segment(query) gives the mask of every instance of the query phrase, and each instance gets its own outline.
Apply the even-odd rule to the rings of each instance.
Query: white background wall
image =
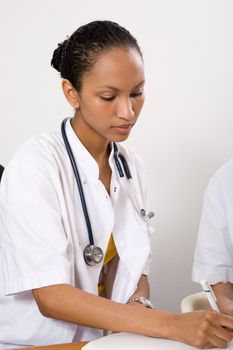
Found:
[[[92,20],[101,19],[113,20],[128,28],[137,38],[144,53],[146,72],[146,103],[140,119],[129,141],[144,159],[148,170],[149,196],[152,208],[156,210],[156,217],[153,222],[156,232],[153,238],[153,265],[150,279],[152,299],[159,308],[171,310],[179,310],[180,300],[185,295],[199,290],[199,286],[191,282],[191,270],[193,250],[198,228],[203,192],[209,178],[217,168],[233,155],[233,139],[232,135],[233,123],[233,0],[153,0],[149,1],[125,0],[103,0],[93,1],[69,0],[65,1],[53,0],[0,0],[0,104],[1,108],[0,117],[0,162],[6,164],[20,143],[31,135],[58,127],[62,118],[72,114],[72,110],[64,100],[60,87],[60,80],[56,71],[50,67],[50,60],[56,45],[79,26]]]

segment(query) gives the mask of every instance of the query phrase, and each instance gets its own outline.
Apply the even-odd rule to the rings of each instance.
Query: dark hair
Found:
[[[122,27],[118,24],[110,21],[105,20],[103,21],[94,21],[80,27],[67,39],[61,43],[59,43],[53,54],[51,65],[59,72],[61,77],[70,81],[77,91],[81,91],[82,81],[83,73],[90,71],[100,55],[109,50],[116,48],[135,48],[142,57],[141,51],[136,39],[131,35],[129,31]]]

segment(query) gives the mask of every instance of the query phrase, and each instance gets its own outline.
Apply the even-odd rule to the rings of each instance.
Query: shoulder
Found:
[[[53,131],[55,132],[46,133],[42,133],[33,137],[32,137],[27,140],[20,146],[15,155],[17,157],[25,157],[28,155],[34,156],[42,154],[50,154],[54,152],[57,148],[61,142],[61,135],[59,131]]]
[[[216,171],[210,179],[210,184],[215,184],[221,186],[226,186],[231,185],[233,188],[233,159],[230,159],[229,161],[225,163],[219,168]]]
[[[229,161],[225,163],[216,171],[215,176],[216,177],[223,180],[229,179],[233,180],[233,159],[230,159]]]
[[[56,167],[56,159],[59,154],[63,152],[64,146],[62,140],[61,135],[59,131],[56,131],[48,133],[43,133],[30,138],[23,143],[16,152],[14,156],[10,161],[6,167],[6,172],[10,171],[11,169],[16,171],[26,165],[27,169],[31,167],[39,170],[44,173],[50,169]]]
[[[232,159],[227,162],[223,164],[220,168],[217,169],[210,179],[206,190],[206,195],[209,195],[207,196],[217,199],[220,203],[220,201],[224,201],[232,196],[233,196],[233,159]]]

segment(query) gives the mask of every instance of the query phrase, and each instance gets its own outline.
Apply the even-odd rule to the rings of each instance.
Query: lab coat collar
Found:
[[[71,117],[66,123],[65,127],[67,136],[69,142],[74,156],[77,163],[78,168],[81,167],[85,174],[89,177],[93,178],[97,180],[99,179],[99,168],[98,164],[79,139],[78,137],[75,133],[71,125]],[[112,172],[113,173],[115,177],[115,169],[114,165],[113,148],[111,144],[111,152],[109,158],[109,162]]]

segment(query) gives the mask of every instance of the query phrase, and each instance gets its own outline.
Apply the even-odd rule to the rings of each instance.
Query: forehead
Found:
[[[113,49],[102,54],[98,59],[90,71],[84,75],[83,80],[83,88],[89,86],[97,89],[103,87],[107,86],[111,86],[120,89],[127,88],[131,88],[138,85],[140,83],[145,80],[144,73],[144,68],[143,61],[141,56],[136,49],[132,48],[127,49]]]

